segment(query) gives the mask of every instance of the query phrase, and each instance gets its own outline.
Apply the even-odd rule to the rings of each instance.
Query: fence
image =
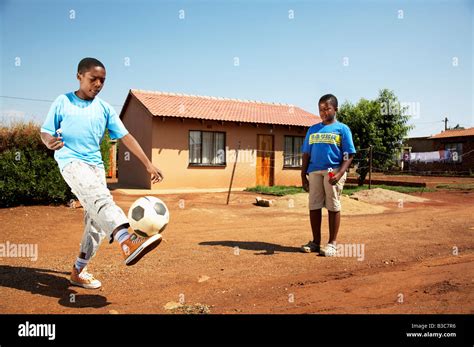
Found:
[[[264,185],[278,185],[301,186],[301,172],[302,154],[287,155],[282,151],[255,150],[247,151],[242,156],[243,150],[239,149],[232,151],[234,155],[229,156],[228,161],[232,166],[232,172],[229,178],[229,190],[234,187]],[[461,154],[450,153],[438,161],[442,166],[423,169],[420,156],[413,155],[414,160],[403,160],[403,154],[399,151],[393,155],[378,151],[371,147],[358,149],[351,164],[350,173],[355,173],[358,177],[362,173],[367,175],[364,181],[368,183],[370,188],[372,184],[372,173],[380,173],[391,175],[397,174],[424,175],[444,175],[448,174],[467,175],[472,174],[472,168],[468,167],[463,170],[460,164],[469,162],[466,158],[474,159],[474,150]],[[383,167],[378,163],[383,162],[388,162],[384,159],[390,159],[387,165]],[[291,162],[299,164],[290,167],[284,164]],[[432,162],[423,164],[436,164]]]

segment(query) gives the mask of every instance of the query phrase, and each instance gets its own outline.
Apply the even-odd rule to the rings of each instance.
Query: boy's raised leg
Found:
[[[116,234],[119,230],[127,228],[127,230],[129,226],[128,222],[127,224],[123,224],[114,229],[112,233],[112,237],[115,237]]]

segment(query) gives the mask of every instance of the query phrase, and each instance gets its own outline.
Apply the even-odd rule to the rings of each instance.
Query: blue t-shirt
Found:
[[[310,127],[306,135],[302,148],[302,152],[310,154],[310,160],[307,173],[319,170],[326,170],[329,168],[340,168],[344,157],[344,153],[351,154],[356,154],[351,132],[348,126],[342,123],[335,121],[333,124],[325,125],[321,122]]]
[[[74,160],[79,160],[104,168],[100,150],[100,144],[106,129],[108,129],[111,139],[118,139],[128,134],[128,132],[116,112],[109,104],[97,97],[92,100],[83,100],[76,96],[74,92],[70,92],[59,96],[53,103],[41,128],[41,132],[47,133],[53,136],[57,136],[56,130],[61,129],[61,136],[64,142],[64,146],[59,150],[55,151],[54,156],[61,170],[70,162]]]

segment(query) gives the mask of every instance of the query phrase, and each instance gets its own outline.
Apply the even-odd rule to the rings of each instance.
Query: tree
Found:
[[[110,149],[111,147],[110,138],[107,128],[106,130],[100,144],[100,149],[106,175],[107,175],[110,165]]]
[[[337,116],[338,120],[348,125],[352,133],[355,146],[358,153],[356,158],[359,165],[357,172],[359,175],[359,185],[363,185],[367,174],[369,170],[369,162],[368,149],[371,145],[373,149],[373,159],[372,164],[374,168],[381,170],[387,170],[395,164],[394,158],[397,151],[400,147],[403,139],[413,127],[406,124],[410,117],[406,114],[407,108],[401,106],[397,98],[393,92],[387,89],[379,90],[378,98],[374,100],[361,99],[356,105],[346,102],[340,107]]]

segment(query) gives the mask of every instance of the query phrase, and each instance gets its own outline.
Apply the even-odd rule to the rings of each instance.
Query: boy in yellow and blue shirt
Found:
[[[356,152],[353,142],[351,131],[348,126],[336,120],[336,113],[338,109],[338,102],[336,97],[330,93],[321,97],[318,104],[319,112],[322,122],[310,127],[305,138],[302,149],[303,154],[302,177],[302,184],[304,189],[309,192],[309,199],[310,221],[314,239],[301,247],[303,252],[316,252],[326,256],[333,256],[337,255],[336,240],[340,224],[340,214],[341,206],[340,197],[347,176],[346,172],[350,165]],[[327,207],[329,223],[329,241],[325,248],[320,248],[321,238],[322,207]]]

